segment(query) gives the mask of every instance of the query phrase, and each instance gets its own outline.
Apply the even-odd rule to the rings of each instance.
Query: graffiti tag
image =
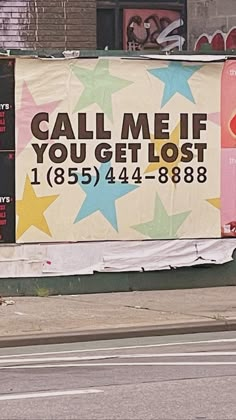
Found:
[[[138,15],[132,16],[129,20],[126,31],[127,39],[127,49],[130,50],[153,49],[158,49],[164,51],[170,51],[175,49],[182,50],[185,40],[181,33],[185,22],[180,18],[173,21],[167,17],[160,18],[153,13],[144,20]]]
[[[236,27],[232,27],[228,33],[224,33],[224,32],[218,30],[212,35],[211,35],[204,33],[200,35],[195,44],[194,50],[199,51],[203,45],[209,45],[213,51],[224,51],[234,49],[236,49]]]

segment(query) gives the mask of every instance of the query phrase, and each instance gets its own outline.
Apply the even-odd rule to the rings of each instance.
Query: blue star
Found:
[[[160,68],[148,70],[152,75],[160,79],[165,85],[161,106],[162,107],[177,93],[179,93],[192,102],[195,103],[195,101],[190,87],[188,81],[196,71],[200,70],[202,66],[194,66],[190,65],[186,66],[179,62],[170,62],[167,68]]]
[[[115,201],[121,197],[138,188],[136,185],[128,184],[123,184],[120,182],[108,183],[106,176],[111,166],[109,161],[108,163],[102,164],[99,169],[99,175],[100,179],[96,187],[94,185],[96,181],[96,176],[92,176],[91,182],[88,184],[81,184],[84,179],[81,174],[78,174],[79,179],[78,180],[79,184],[86,194],[86,197],[84,201],[74,222],[74,224],[85,218],[98,211],[100,211],[102,214],[113,227],[118,232],[117,217],[116,212]]]

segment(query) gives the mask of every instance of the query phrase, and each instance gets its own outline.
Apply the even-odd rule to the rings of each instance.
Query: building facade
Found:
[[[174,48],[181,49],[185,47],[187,38],[186,31],[186,17],[185,0],[154,0],[150,1],[130,0],[61,0],[1,0],[0,5],[0,47],[7,49],[17,49],[21,48],[32,49],[60,49],[64,50],[81,49],[158,49],[170,49]],[[171,41],[166,40],[171,34]]]
[[[162,50],[166,51],[175,50],[201,50],[207,43],[208,49],[217,50],[228,50],[236,48],[236,0],[96,0],[49,0],[0,0],[0,47],[7,49],[45,49],[76,50],[80,49],[141,50]]]

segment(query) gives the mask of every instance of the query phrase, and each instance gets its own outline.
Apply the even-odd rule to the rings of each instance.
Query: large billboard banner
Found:
[[[101,59],[53,60],[17,59],[15,69],[16,133],[16,239],[17,243],[40,242],[56,242],[198,238],[221,238],[223,227],[232,220],[224,219],[222,226],[220,207],[222,176],[221,126],[220,122],[221,104],[221,82],[225,62],[209,63],[196,63],[168,60],[128,60],[113,58]]]

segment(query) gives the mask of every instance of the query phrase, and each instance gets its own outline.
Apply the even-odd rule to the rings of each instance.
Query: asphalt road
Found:
[[[152,419],[170,420],[175,419],[216,420],[236,419],[236,332],[226,333],[200,334],[165,337],[156,337],[83,343],[4,349],[0,349],[0,419],[35,420],[59,419],[104,420],[120,419],[125,420],[135,419],[140,420]]]

